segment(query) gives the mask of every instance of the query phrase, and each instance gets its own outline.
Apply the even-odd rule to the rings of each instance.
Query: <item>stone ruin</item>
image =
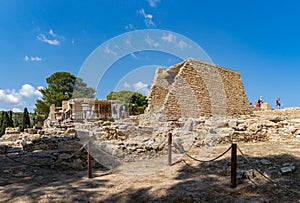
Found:
[[[145,114],[115,121],[90,121],[74,123],[62,123],[38,130],[26,129],[24,133],[20,133],[17,129],[7,129],[6,134],[0,138],[0,153],[4,153],[4,148],[8,148],[8,152],[12,153],[17,152],[43,153],[50,157],[48,163],[55,163],[51,168],[62,169],[72,169],[80,170],[86,168],[86,151],[82,150],[74,155],[89,139],[93,145],[92,151],[94,159],[108,168],[114,168],[125,163],[134,163],[138,161],[163,160],[156,167],[167,166],[164,159],[167,154],[167,136],[170,131],[173,135],[173,152],[175,161],[192,147],[206,148],[220,143],[243,142],[253,142],[286,139],[300,139],[300,108],[291,108],[276,110],[257,110],[249,108],[247,99],[239,73],[193,59],[189,59],[168,69],[158,68],[148,97],[149,105]]]
[[[157,68],[155,75],[148,97],[148,108],[146,109],[146,113],[154,113],[160,110],[164,111],[165,119],[168,120],[172,120],[182,118],[195,118],[204,117],[208,118],[212,116],[234,117],[249,114],[251,110],[249,109],[248,101],[239,72],[235,71],[194,59],[188,59],[167,69],[161,68]]]

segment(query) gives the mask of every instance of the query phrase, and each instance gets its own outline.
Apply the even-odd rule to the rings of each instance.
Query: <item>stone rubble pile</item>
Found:
[[[7,128],[7,133],[0,138],[0,153],[4,153],[4,148],[9,147],[11,151],[14,148],[29,152],[47,151],[56,157],[57,164],[52,167],[63,169],[70,168],[83,169],[86,164],[86,150],[77,151],[86,143],[90,140],[95,147],[93,149],[96,154],[101,152],[109,156],[114,160],[125,161],[145,160],[159,157],[167,154],[168,138],[168,134],[172,132],[173,140],[172,150],[174,154],[183,154],[193,146],[199,147],[208,146],[212,146],[221,143],[242,142],[276,141],[282,139],[299,139],[300,133],[300,108],[291,108],[289,109],[266,111],[255,111],[250,115],[232,119],[226,118],[181,118],[177,120],[165,122],[161,121],[154,121],[148,122],[148,125],[139,125],[138,117],[112,122],[108,121],[86,122],[63,125],[59,125],[50,128],[36,129],[26,129],[22,132],[15,128]],[[283,168],[283,171],[292,170],[290,166],[288,169]]]
[[[74,124],[65,124],[49,128],[38,129],[30,128],[24,129],[24,132],[20,132],[18,128],[6,128],[6,134],[0,138],[0,153],[26,152],[24,159],[31,161],[29,157],[35,157],[40,156],[47,157],[50,159],[46,162],[44,161],[41,163],[34,163],[37,164],[46,165],[48,164],[53,168],[61,170],[71,169],[82,170],[86,167],[86,160],[87,154],[85,149],[78,151],[83,145],[81,141],[75,136],[75,128]]]

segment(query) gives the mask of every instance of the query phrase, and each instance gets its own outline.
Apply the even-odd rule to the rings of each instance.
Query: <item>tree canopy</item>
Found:
[[[82,79],[75,76],[67,72],[56,72],[46,79],[48,87],[39,90],[42,94],[42,98],[36,101],[36,107],[35,111],[41,115],[48,115],[51,104],[55,104],[55,106],[61,106],[63,100],[68,100],[72,98],[93,98],[95,95],[95,89],[88,87],[86,83]]]
[[[122,101],[127,104],[128,104],[128,108],[130,109],[130,114],[139,114],[143,113],[148,104],[147,99],[147,97],[139,93],[125,90],[120,90],[122,91],[115,92],[111,92],[106,96],[107,100],[117,100]]]
[[[5,128],[8,127],[14,127],[12,116],[12,111],[6,112],[8,111],[1,111],[0,114],[0,138],[5,132]]]

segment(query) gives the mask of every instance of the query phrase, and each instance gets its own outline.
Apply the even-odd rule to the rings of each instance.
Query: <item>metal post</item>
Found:
[[[91,149],[92,145],[91,147],[91,142],[89,139],[88,144],[88,152],[87,156],[88,166],[88,178],[92,178],[92,164]]]
[[[236,143],[232,143],[231,152],[232,152],[231,155],[231,187],[234,188],[238,185],[236,183],[236,179],[237,163],[237,145]]]
[[[168,165],[171,166],[172,164],[172,133],[168,133]]]

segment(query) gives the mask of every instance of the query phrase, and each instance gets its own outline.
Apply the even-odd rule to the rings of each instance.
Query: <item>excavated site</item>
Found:
[[[7,128],[5,134],[0,139],[0,202],[300,202],[300,176],[299,172],[300,162],[300,107],[271,110],[250,107],[239,73],[225,68],[193,59],[189,59],[167,69],[158,68],[148,96],[148,106],[144,114],[112,121],[96,120],[81,120],[54,122],[39,129],[29,128],[22,132],[15,128]],[[237,187],[230,188],[231,163],[230,151],[215,159],[230,147],[232,143],[237,143],[238,148],[237,171]],[[93,178],[87,178],[87,147],[89,143],[93,162]],[[172,166],[168,165],[168,136],[172,133]]]

